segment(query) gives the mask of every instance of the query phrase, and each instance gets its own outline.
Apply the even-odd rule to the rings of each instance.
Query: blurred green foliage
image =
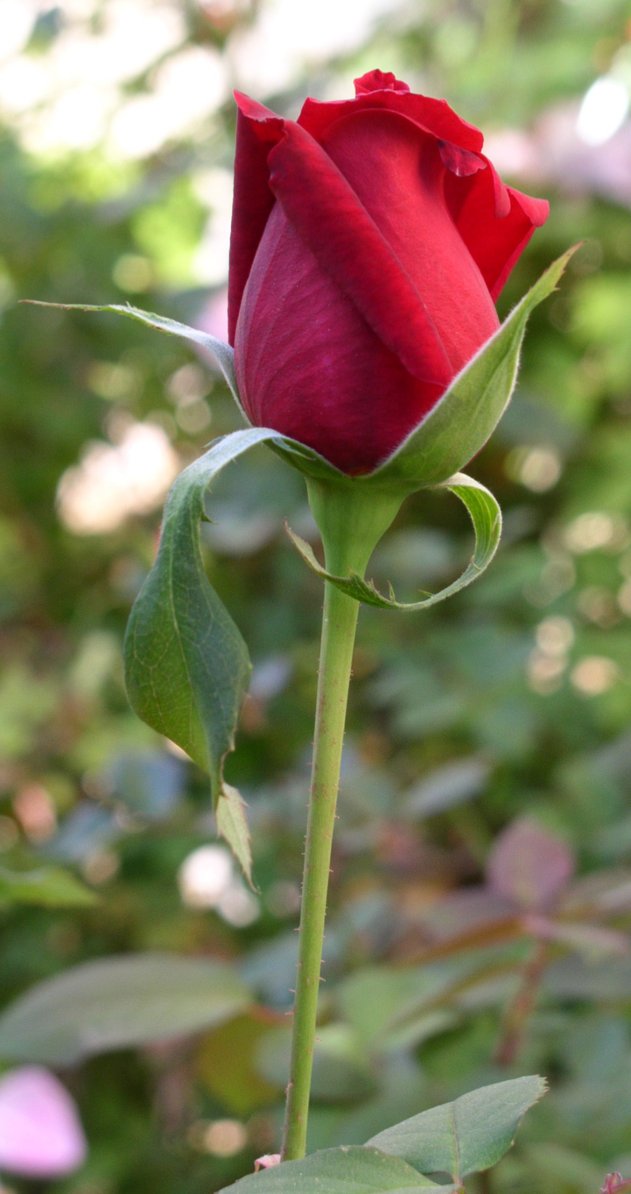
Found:
[[[362,43],[327,56],[295,54],[285,80],[256,97],[292,115],[301,96],[348,93],[351,78],[376,65],[399,72],[417,90],[442,96],[514,154],[516,185],[551,197],[552,214],[511,279],[502,312],[570,242],[584,241],[559,292],[533,316],[517,394],[495,437],[469,470],[496,493],[507,516],[503,548],[485,578],[446,605],[415,618],[365,609],[361,615],[335,858],[311,1146],[360,1142],[392,1122],[491,1080],[538,1070],[551,1078],[552,1092],[527,1122],[518,1147],[477,1189],[492,1193],[595,1194],[608,1170],[631,1171],[631,961],[626,951],[631,901],[631,683],[631,337],[630,125],[596,147],[580,143],[573,132],[580,99],[599,76],[629,78],[629,18],[627,0],[428,0],[397,6],[366,30]],[[177,9],[178,35],[111,88],[128,137],[139,101],[156,93],[159,71],[187,50],[205,51],[226,75],[215,106],[125,153],[99,134],[88,144],[45,143],[53,113],[41,97],[2,107],[0,219],[0,498],[0,816],[2,999],[7,1005],[37,982],[93,958],[155,950],[230,962],[247,985],[252,1005],[197,1037],[93,1058],[63,1073],[80,1106],[91,1149],[86,1167],[55,1187],[70,1194],[208,1193],[251,1170],[253,1157],[274,1150],[282,1101],[321,593],[283,535],[283,518],[304,535],[310,528],[301,479],[262,448],[234,467],[218,487],[207,539],[209,573],[250,645],[256,671],[228,776],[247,796],[254,840],[257,895],[242,886],[214,844],[206,780],[131,715],[122,685],[121,643],[129,608],[153,556],[160,495],[131,498],[125,450],[138,468],[158,450],[156,471],[193,460],[209,439],[239,426],[235,407],[211,368],[179,344],[115,319],[16,307],[16,299],[133,303],[193,322],[216,320],[223,301],[221,269],[202,270],[197,246],[221,239],[235,119],[227,85],[247,86],[273,3],[189,3],[161,6],[164,22]],[[414,591],[450,580],[470,548],[466,518],[446,496],[412,498],[374,560],[374,579]],[[571,859],[572,883],[543,908],[512,905],[488,883],[503,831],[524,814]],[[63,56],[72,37],[104,35],[108,4],[44,6],[18,59],[56,76],[63,96]],[[535,885],[550,880],[516,845],[511,865]],[[507,1044],[523,994],[530,1002],[513,1044]],[[158,429],[157,439],[132,441],[138,426]],[[149,4],[138,0],[126,8],[149,20]],[[68,479],[81,460],[87,489]],[[83,103],[75,88],[66,117]]]

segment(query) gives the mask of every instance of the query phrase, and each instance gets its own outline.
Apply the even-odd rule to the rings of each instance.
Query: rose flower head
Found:
[[[494,303],[535,228],[547,219],[549,205],[503,184],[483,150],[483,135],[441,100],[415,94],[391,74],[373,70],[356,81],[356,98],[333,103],[307,99],[296,123],[239,94],[229,300],[229,327],[242,403],[249,420],[306,444],[343,472],[354,475],[371,472],[390,455],[436,405],[450,383],[500,326]]]

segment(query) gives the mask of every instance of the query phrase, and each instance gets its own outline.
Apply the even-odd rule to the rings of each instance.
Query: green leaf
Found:
[[[457,474],[442,486],[460,498],[470,515],[475,535],[475,550],[465,570],[455,581],[437,593],[427,595],[417,602],[405,603],[397,601],[392,590],[389,597],[384,596],[371,581],[366,581],[355,572],[346,577],[336,576],[320,565],[309,545],[288,527],[288,532],[295,546],[309,567],[318,575],[355,599],[369,605],[406,611],[417,611],[426,609],[448,598],[470,584],[484,571],[495,555],[500,540],[502,523],[500,506],[489,490],[464,474]]]
[[[234,744],[234,733],[250,670],[247,648],[240,633],[206,577],[199,540],[199,523],[206,518],[204,500],[209,485],[226,465],[255,444],[274,437],[274,433],[265,429],[246,429],[219,439],[207,453],[179,474],[168,496],[157,557],[132,609],[125,640],[126,683],[131,704],[140,717],[161,734],[174,741],[209,773],[218,826],[250,880],[250,847],[243,806],[237,791],[223,784],[223,761]]]
[[[2,867],[0,871],[0,905],[7,903],[17,903],[30,904],[48,907],[76,907],[89,906],[97,902],[97,896],[80,882],[73,874],[61,868],[55,867],[44,867],[24,872],[14,872]]]
[[[516,381],[520,353],[529,314],[555,289],[576,246],[554,261],[514,309],[499,329],[457,376],[432,410],[391,456],[370,475],[370,481],[408,483],[413,488],[440,483],[461,469],[482,447],[497,424],[509,401]]]
[[[234,352],[230,345],[207,333],[166,317],[139,309],[127,304],[96,305],[82,304],[67,304],[44,302],[36,300],[22,300],[29,305],[87,312],[102,312],[118,314],[139,322],[161,332],[195,343],[211,353],[215,358],[238,406],[245,420],[249,424],[247,417],[241,405],[237,387],[234,365]]]
[[[436,1191],[436,1185],[427,1179],[420,1177],[416,1170],[397,1158],[387,1156],[373,1148],[357,1146],[323,1150],[312,1154],[303,1160],[286,1162],[240,1180],[218,1193],[245,1194],[268,1191],[272,1194],[397,1194],[404,1190],[412,1194],[423,1194],[427,1191]],[[440,1186],[441,1194],[453,1192],[453,1186]]]
[[[450,1103],[430,1109],[374,1136],[368,1143],[386,1153],[403,1159],[423,1173],[446,1173],[459,1185],[467,1174],[485,1170],[498,1162],[512,1144],[519,1122],[526,1111],[543,1096],[546,1089],[546,1082],[538,1076],[528,1076],[491,1085],[469,1093]]]
[[[8,1007],[0,1017],[0,1057],[7,1060],[32,1061],[50,1065],[72,1065],[91,1055],[110,1050],[162,1040],[194,1032],[230,1019],[250,1003],[248,989],[228,966],[214,961],[156,954],[117,957],[81,964],[34,987]]]

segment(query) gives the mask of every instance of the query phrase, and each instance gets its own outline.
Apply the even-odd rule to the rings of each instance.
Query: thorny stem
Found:
[[[282,1154],[282,1160],[300,1159],[305,1155],[309,1104],[328,886],[344,730],[354,642],[359,604],[326,581],[324,605],[309,813],[305,848],[299,946],[291,1059]]]
[[[302,1159],[305,1153],[327,897],[345,721],[359,603],[326,580],[325,587],[312,770],[302,888],[299,951],[297,971],[289,1083],[287,1090],[282,1160]],[[310,478],[307,483],[310,505],[323,542],[326,569],[335,576],[363,575],[373,550],[395,517],[403,501],[401,492],[366,493],[349,482],[342,487]]]

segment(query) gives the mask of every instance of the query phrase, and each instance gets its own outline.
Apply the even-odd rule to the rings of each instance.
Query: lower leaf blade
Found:
[[[467,1174],[483,1171],[496,1164],[512,1145],[518,1125],[526,1111],[543,1096],[546,1090],[546,1082],[538,1076],[528,1076],[491,1085],[469,1093],[451,1103],[432,1108],[372,1137],[368,1144],[388,1154],[399,1157],[425,1174],[447,1173],[458,1185]]]
[[[4,867],[0,867],[0,908],[7,904],[24,904],[55,908],[78,908],[92,905],[97,902],[98,897],[70,872],[58,867],[42,867],[26,871],[11,871]]]
[[[61,1066],[74,1064],[89,1056],[114,1049],[167,1039],[225,1022],[250,1003],[249,989],[227,965],[211,960],[156,954],[143,954],[109,958],[81,964],[39,984],[20,997],[0,1014],[0,1058]]]
[[[219,1192],[219,1194],[264,1194],[268,1191],[272,1194],[404,1194],[434,1194],[437,1188],[434,1183],[420,1175],[416,1170],[397,1158],[387,1156],[372,1147],[350,1146],[324,1150],[310,1155],[303,1160],[287,1162],[246,1177]],[[440,1186],[441,1194],[453,1194],[454,1186]]]
[[[145,722],[186,751],[210,776],[214,809],[219,812],[220,827],[249,879],[251,867],[249,842],[241,800],[223,785],[223,766],[226,755],[233,749],[235,729],[250,672],[248,650],[239,630],[209,582],[203,565],[198,528],[205,517],[204,502],[206,491],[226,465],[255,444],[273,437],[266,429],[248,429],[230,434],[212,445],[208,452],[179,475],[167,499],[157,557],[132,609],[125,640],[125,670],[127,690],[132,707]]]

